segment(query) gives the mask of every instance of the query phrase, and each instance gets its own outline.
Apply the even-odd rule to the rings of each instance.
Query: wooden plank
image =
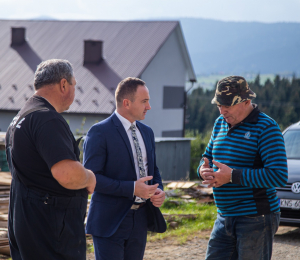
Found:
[[[167,187],[167,188],[171,189],[175,189],[177,186],[177,182],[172,182],[168,184]]]
[[[172,182],[168,184],[167,187],[167,188],[172,189],[188,189],[192,187],[197,183],[194,182]]]
[[[5,245],[7,246],[0,246],[0,254],[6,255],[10,256],[10,252],[9,245]]]
[[[10,186],[11,184],[12,177],[10,172],[0,172],[0,185],[6,185]]]
[[[180,188],[187,189],[188,189],[192,187],[197,183],[193,182],[185,182],[183,186]]]
[[[1,214],[0,217],[0,221],[7,221],[8,219],[8,214]]]
[[[184,186],[185,183],[183,182],[177,182],[177,184],[176,188],[180,188]]]
[[[0,204],[5,204],[9,203],[9,197],[0,197]]]
[[[0,221],[0,228],[7,228],[8,226],[8,222],[6,221]]]

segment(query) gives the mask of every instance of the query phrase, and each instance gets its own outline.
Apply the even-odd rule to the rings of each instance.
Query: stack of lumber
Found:
[[[7,236],[7,231],[4,231],[6,236],[7,237],[1,238],[0,239],[0,254],[6,255],[10,255],[9,242]]]
[[[8,210],[9,204],[9,197],[11,181],[11,176],[10,172],[0,172],[0,254],[10,255],[9,246],[7,231]]]

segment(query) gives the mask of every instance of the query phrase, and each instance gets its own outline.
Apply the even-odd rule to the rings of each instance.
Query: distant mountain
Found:
[[[58,20],[54,18],[49,16],[40,16],[38,17],[33,18],[30,20]]]
[[[214,20],[195,18],[179,18],[181,24],[188,48],[196,74],[243,74],[247,73],[258,74],[290,74],[295,73],[300,77],[300,23],[270,23],[248,22],[227,22]],[[57,20],[48,16],[42,16],[31,19],[34,20]],[[159,20],[169,20],[163,18]],[[149,19],[153,21],[158,19]]]
[[[293,73],[300,74],[300,23],[270,23],[272,24],[253,22],[225,22],[213,20],[190,18],[180,18],[183,31],[192,61],[196,74],[208,74],[212,73],[237,74],[248,72],[265,74],[266,73]]]

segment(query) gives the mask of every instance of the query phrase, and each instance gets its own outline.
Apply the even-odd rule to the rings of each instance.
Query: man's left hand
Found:
[[[213,164],[219,168],[218,171],[209,173],[203,173],[204,177],[206,174],[215,177],[211,180],[206,180],[201,183],[205,184],[209,184],[208,188],[209,187],[219,187],[226,183],[230,182],[231,175],[232,169],[226,165],[219,162],[217,162],[214,160],[212,160]]]
[[[163,191],[159,188],[157,188],[156,192],[151,196],[150,200],[155,207],[160,207],[163,203],[165,199],[165,192]]]

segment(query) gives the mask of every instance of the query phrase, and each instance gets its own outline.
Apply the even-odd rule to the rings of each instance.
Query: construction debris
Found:
[[[193,220],[197,218],[200,215],[198,214],[171,214],[163,213],[163,215],[165,219],[167,222],[171,222],[176,220],[176,218],[193,219]]]
[[[188,189],[194,186],[195,185],[197,184],[194,182],[172,182],[168,184],[167,187],[169,189]]]
[[[180,196],[180,198],[185,199],[189,199],[194,198],[192,196],[188,195],[184,195]]]
[[[177,205],[178,206],[182,204],[183,202],[182,201],[172,200],[168,200],[167,203]]]
[[[196,182],[171,182],[165,186],[167,189],[165,191],[167,197],[179,198],[182,200],[168,200],[168,202],[179,206],[183,203],[214,203],[212,188],[207,188],[207,186]],[[9,246],[7,225],[8,215],[9,197],[11,181],[11,176],[10,172],[0,172],[0,254],[10,255]],[[195,219],[200,215],[196,214],[163,214],[164,217],[169,224],[169,228],[177,228],[179,224],[175,221],[181,218],[190,219]],[[90,202],[90,198],[88,201],[88,209]]]
[[[213,190],[214,189],[206,187],[209,185],[204,185],[200,183],[196,182],[171,182],[166,185],[167,190],[165,192],[167,197],[179,197],[184,200],[184,202],[195,202],[195,200],[190,200],[195,198],[197,203],[214,203],[213,194]],[[177,204],[183,203],[180,201],[174,202],[173,200],[171,203]]]
[[[170,228],[175,229],[179,226],[178,222],[171,222],[169,225]]]
[[[167,198],[175,198],[173,199],[169,199],[164,203],[171,204],[175,204],[177,207],[185,203],[214,203],[213,192],[212,188],[208,188],[207,185],[204,185],[199,182],[169,182],[166,186],[165,193]],[[194,220],[199,217],[199,214],[169,214],[163,213],[164,219],[169,223],[168,228],[175,229],[179,226],[179,222],[183,219],[189,219]]]

